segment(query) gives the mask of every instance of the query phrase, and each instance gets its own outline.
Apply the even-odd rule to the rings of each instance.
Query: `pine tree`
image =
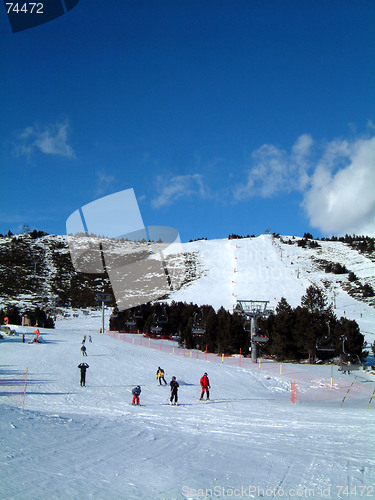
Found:
[[[322,313],[326,310],[327,304],[327,299],[325,295],[320,288],[315,285],[311,285],[306,289],[306,293],[302,296],[301,301],[301,306],[305,308],[312,313]]]
[[[283,297],[278,304],[276,308],[276,315],[273,321],[271,337],[271,354],[275,356],[279,360],[285,360],[287,359],[292,360],[296,359],[297,349],[293,334],[295,319],[294,311],[284,297]]]

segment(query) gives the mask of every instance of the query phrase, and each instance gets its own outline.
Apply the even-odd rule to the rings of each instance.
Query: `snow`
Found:
[[[329,385],[332,367],[320,365],[284,365],[280,376],[280,364],[262,360],[261,367],[243,358],[205,357],[205,353],[185,352],[174,343],[156,341],[149,347],[148,340],[139,336],[100,335],[101,312],[90,315],[58,319],[55,330],[40,329],[45,342],[41,344],[23,344],[20,335],[4,339],[0,344],[0,484],[1,498],[50,500],[81,499],[112,500],[133,499],[234,498],[374,498],[375,470],[374,452],[375,446],[374,419],[375,401],[367,408],[375,383],[374,376],[361,370],[345,376],[334,369],[332,390]],[[179,407],[168,406],[169,387],[157,386],[156,373],[158,365],[165,369],[168,383],[174,374],[179,382]],[[199,402],[199,380],[206,370],[210,378],[212,403]],[[142,387],[141,407],[131,406],[131,389],[138,384]],[[78,364],[83,360],[89,364],[86,377],[86,387],[80,387]],[[86,343],[88,356],[83,358],[80,351],[82,335],[91,335],[93,343]],[[298,380],[297,403],[291,404],[291,381]],[[33,328],[17,327],[18,333],[26,332],[26,341],[32,337]],[[24,375],[28,366],[26,397],[23,406]],[[352,382],[353,386],[340,408],[343,399]]]

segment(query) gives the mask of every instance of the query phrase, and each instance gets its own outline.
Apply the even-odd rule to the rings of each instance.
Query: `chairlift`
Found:
[[[206,329],[203,327],[193,327],[192,330],[192,334],[195,336],[200,336],[205,334],[206,333]]]
[[[195,336],[200,336],[205,334],[206,332],[206,328],[203,322],[203,311],[201,311],[201,314],[199,319],[197,319],[198,313],[194,313],[194,321],[192,329],[192,334]]]
[[[159,320],[160,315],[156,315],[156,313],[153,313],[153,326],[150,327],[150,333],[154,335],[161,335],[163,332],[163,327],[161,326],[159,326],[160,321]],[[163,323],[162,321],[161,323]]]
[[[251,322],[249,321],[245,321],[244,327],[244,331],[248,332],[249,334],[251,331]]]
[[[345,335],[341,336],[342,344],[342,354],[340,355],[339,366],[338,371],[342,371],[344,373],[348,372],[349,376],[351,371],[354,371],[359,370],[362,365],[361,361],[358,355],[356,355],[356,361],[351,363],[349,355],[345,352],[345,340],[347,340],[345,336],[343,336]]]
[[[253,335],[251,338],[252,343],[263,344],[268,342],[269,340],[269,338],[267,336],[263,335]]]
[[[137,309],[134,314],[134,318],[139,319],[143,319],[143,311],[141,307]]]
[[[168,323],[168,316],[167,316],[165,308],[163,308],[163,313],[158,315],[157,318],[156,322],[159,323],[165,324]]]
[[[129,310],[128,317],[128,318],[126,322],[126,327],[130,329],[134,328],[136,326],[136,322],[133,315],[132,315]]]
[[[340,371],[344,373],[348,372],[349,376],[351,371],[356,371],[360,369],[362,365],[362,364],[358,355],[355,357],[357,358],[355,362],[348,361],[350,360],[346,354],[346,361],[344,356],[342,355],[341,354],[340,358],[338,371]]]
[[[329,336],[325,336],[317,339],[316,344],[316,350],[322,352],[329,352],[333,353],[335,351],[335,347],[332,340]]]
[[[151,335],[152,334],[157,335],[161,335],[163,331],[163,328],[157,325],[155,325],[150,328]]]
[[[321,352],[334,353],[335,349],[334,343],[330,332],[330,325],[328,321],[327,323],[328,331],[328,335],[325,335],[317,339],[316,344],[316,350]]]

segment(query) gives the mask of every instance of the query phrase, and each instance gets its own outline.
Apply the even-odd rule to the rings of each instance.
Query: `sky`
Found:
[[[315,237],[350,234],[375,235],[375,6],[374,1],[210,0],[81,0],[71,11],[45,24],[13,34],[5,8],[0,7],[1,84],[0,109],[0,163],[2,186],[0,213],[0,234],[21,232],[24,225],[52,234],[66,234],[66,221],[75,211],[99,198],[133,188],[145,226],[170,226],[178,229],[182,243],[197,238],[225,238],[230,234],[261,234],[267,231],[298,237],[309,231]]]

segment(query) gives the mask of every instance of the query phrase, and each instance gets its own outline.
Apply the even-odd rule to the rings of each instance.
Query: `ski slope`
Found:
[[[368,409],[369,396],[375,388],[374,376],[361,371],[349,376],[334,372],[334,386],[348,387],[354,380],[357,389],[349,392],[341,408],[344,391],[332,398],[319,397],[327,391],[327,386],[316,386],[314,396],[291,403],[291,370],[296,369],[307,379],[322,380],[330,376],[330,366],[285,365],[283,374],[254,366],[207,361],[184,355],[175,345],[175,355],[168,349],[149,348],[146,341],[139,345],[139,335],[133,344],[98,333],[101,325],[100,312],[85,317],[78,312],[78,318],[58,319],[55,330],[41,330],[45,344],[22,344],[20,336],[0,340],[0,498],[8,500],[59,500],[92,499],[96,500],[226,498],[374,498],[375,470],[375,400]],[[168,383],[174,374],[179,382],[179,407],[168,406],[169,387],[158,387],[155,376],[158,365],[165,369]],[[212,403],[199,402],[199,379],[206,370],[210,378]],[[131,406],[131,389],[138,384],[142,386],[141,407]],[[89,364],[85,387],[80,387],[78,364],[84,360]],[[92,335],[93,343],[86,343],[88,356],[83,358],[80,351],[83,334]],[[28,370],[26,398],[22,406],[26,366]],[[19,332],[28,330],[27,341],[31,336],[30,329],[18,327]]]
[[[201,272],[200,278],[186,285],[181,290],[171,293],[171,299],[200,305],[208,304],[217,309],[222,306],[228,310],[232,311],[238,300],[254,300],[269,301],[268,308],[275,308],[283,296],[293,308],[300,305],[302,297],[309,286],[313,284],[322,288],[326,294],[329,304],[334,304],[337,317],[343,316],[357,321],[369,344],[375,342],[375,308],[364,302],[356,300],[347,293],[344,285],[348,283],[347,275],[337,275],[325,272],[318,263],[318,259],[339,263],[346,266],[349,271],[353,271],[359,279],[371,284],[375,290],[375,263],[343,243],[319,241],[320,248],[310,249],[297,246],[297,240],[290,237],[282,237],[284,241],[291,240],[294,244],[289,245],[270,235],[262,235],[255,238],[212,240],[187,243],[183,245],[183,251],[196,254]]]

